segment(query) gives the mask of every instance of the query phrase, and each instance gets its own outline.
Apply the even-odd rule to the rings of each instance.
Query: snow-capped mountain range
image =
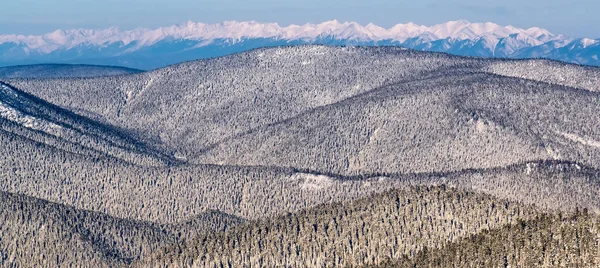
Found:
[[[59,30],[43,35],[0,35],[0,66],[33,63],[78,63],[119,65],[132,68],[149,69],[183,61],[224,55],[259,47],[285,45],[310,44],[343,45],[396,45],[419,50],[436,51],[469,56],[511,58],[547,58],[582,64],[599,65],[600,39],[578,38],[570,38],[536,27],[525,29],[491,23],[471,23],[467,21],[452,21],[428,27],[411,23],[399,24],[387,29],[373,24],[363,25],[353,22],[341,22],[335,20],[316,24],[292,25],[282,27],[276,23],[242,22],[229,21],[217,24],[209,24],[190,22],[184,24],[154,29],[137,28],[133,30],[123,31],[115,27],[102,30],[79,29],[69,30]]]

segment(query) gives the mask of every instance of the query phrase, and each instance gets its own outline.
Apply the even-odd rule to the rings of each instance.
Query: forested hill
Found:
[[[0,89],[0,267],[49,267],[64,266],[269,267],[396,266],[400,267],[491,266],[598,266],[598,221],[600,201],[600,69],[540,60],[488,60],[414,51],[393,47],[352,47],[296,46],[258,49],[225,57],[183,63],[145,72],[83,78],[66,69],[48,77],[2,79]]]
[[[542,159],[564,159],[600,168],[598,128],[600,69],[538,61],[485,60],[457,57],[439,53],[426,53],[391,47],[368,48],[308,46],[262,49],[210,60],[189,62],[135,75],[84,79],[40,79],[8,80],[11,85],[58,105],[103,122],[137,133],[149,143],[156,144],[169,153],[194,164],[285,166],[346,175],[380,172],[397,173],[448,171],[470,168],[486,168]]]

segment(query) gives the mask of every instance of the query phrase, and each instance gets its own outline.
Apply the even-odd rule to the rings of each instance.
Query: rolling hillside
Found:
[[[598,218],[600,211],[600,98],[599,87],[600,69],[540,60],[488,60],[414,51],[393,47],[349,47],[297,46],[259,49],[220,58],[188,62],[146,72],[100,77],[47,77],[2,79],[0,83],[0,186],[0,267],[72,266],[117,267],[202,267],[227,266],[285,267],[380,266],[385,267],[504,266],[598,266]]]
[[[79,266],[84,263],[97,267],[113,267],[117,265],[129,264],[144,257],[158,249],[178,242],[183,238],[206,232],[223,231],[230,227],[241,223],[240,220],[218,212],[210,212],[199,215],[192,221],[169,225],[164,225],[116,218],[100,213],[75,209],[71,207],[21,195],[0,192],[0,234],[2,238],[0,242],[0,265],[23,267],[48,266]]]
[[[565,266],[594,267],[600,265],[598,242],[599,232],[598,217],[591,217],[585,213],[577,213],[567,216],[541,215],[532,220],[526,221],[520,220],[515,224],[463,238],[440,249],[429,249],[420,251],[414,258],[405,257],[400,261],[387,261],[376,267],[497,267],[503,266],[526,267],[540,266],[545,267],[561,267]]]
[[[7,84],[0,82],[0,122],[2,126],[2,130],[16,135],[78,154],[86,154],[90,156],[105,155],[140,164],[151,165],[159,165],[167,163],[171,159],[139,141],[124,130],[97,122],[64,109],[17,89]]]
[[[208,267],[226,265],[234,263],[243,266],[259,266],[263,267],[286,266],[308,266],[312,267],[353,266],[378,263],[387,258],[399,258],[405,255],[414,256],[424,247],[437,248],[471,234],[497,228],[507,224],[514,224],[518,221],[533,218],[536,214],[535,209],[487,196],[439,188],[420,187],[386,193],[350,203],[321,206],[295,214],[250,223],[236,227],[225,233],[206,237],[201,237],[166,250],[148,261],[153,265],[168,265],[182,267]],[[148,263],[143,263],[138,267],[144,267]]]
[[[185,63],[141,74],[116,78],[32,80],[9,80],[14,86],[69,109],[75,109],[106,123],[134,131],[167,151],[191,163],[206,164],[286,166],[347,175],[379,172],[398,173],[449,171],[470,168],[486,168],[542,159],[562,159],[599,167],[598,159],[600,134],[596,132],[599,94],[586,91],[597,91],[594,77],[600,77],[598,69],[543,62],[534,63],[533,68],[524,68],[522,60],[512,62],[528,81],[497,76],[492,74],[504,74],[517,77],[515,71],[504,66],[511,63],[506,61],[490,61],[410,51],[394,48],[339,48],[312,46],[302,46],[259,50],[218,59]],[[532,113],[545,109],[541,117]],[[87,98],[85,94],[94,94],[94,99]],[[581,77],[583,71],[591,80]],[[552,76],[560,71],[562,77]],[[530,75],[533,69],[539,76]]]

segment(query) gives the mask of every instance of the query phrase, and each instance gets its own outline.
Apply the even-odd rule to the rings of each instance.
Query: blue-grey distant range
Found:
[[[452,21],[428,27],[410,23],[396,25],[388,29],[372,24],[364,26],[354,22],[341,22],[335,20],[317,24],[291,25],[283,27],[276,23],[244,22],[231,21],[217,24],[209,24],[190,22],[179,25],[154,29],[139,28],[125,31],[115,28],[100,30],[81,29],[69,30],[59,30],[43,35],[0,35],[0,66],[47,63],[113,65],[146,70],[190,60],[221,56],[256,48],[289,45],[314,44],[363,46],[399,46],[419,50],[443,52],[457,55],[502,58],[544,58],[579,64],[600,66],[600,39],[580,38],[572,38],[535,27],[527,29],[522,29],[510,26],[502,26],[492,23],[471,23],[467,21]]]

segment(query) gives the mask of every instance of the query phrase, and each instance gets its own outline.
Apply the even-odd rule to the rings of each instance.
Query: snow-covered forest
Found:
[[[145,72],[71,66],[57,75],[0,78],[0,236],[0,267],[126,266],[221,267],[299,267],[366,266],[396,267],[499,266],[600,266],[599,230],[600,190],[600,69],[543,60],[497,60],[461,57],[389,47],[294,46],[260,49],[224,57],[183,63]],[[81,78],[80,73],[98,73]]]

